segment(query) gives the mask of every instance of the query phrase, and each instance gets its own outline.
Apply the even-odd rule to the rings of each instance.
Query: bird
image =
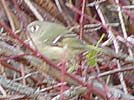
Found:
[[[85,43],[81,40],[80,40],[76,34],[70,31],[63,25],[58,23],[47,21],[34,21],[27,25],[27,31],[32,39],[36,47],[39,51],[40,52],[52,60],[58,60],[62,58],[65,53],[67,55],[66,58],[67,59],[73,59],[77,54],[85,51],[86,49],[87,51],[87,46],[85,46]]]

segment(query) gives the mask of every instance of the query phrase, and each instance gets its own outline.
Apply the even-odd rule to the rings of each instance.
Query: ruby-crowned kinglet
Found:
[[[73,57],[77,53],[81,51],[85,50],[86,47],[84,43],[76,37],[73,33],[66,29],[63,25],[51,22],[46,21],[40,22],[42,21],[35,21],[31,23],[27,26],[27,31],[28,31],[34,43],[39,51],[46,56],[51,59],[55,60],[60,59],[63,55],[65,52],[68,56],[66,57],[69,59]],[[56,44],[56,46],[53,45]],[[73,34],[72,36],[70,35]],[[66,47],[66,51],[65,49]]]

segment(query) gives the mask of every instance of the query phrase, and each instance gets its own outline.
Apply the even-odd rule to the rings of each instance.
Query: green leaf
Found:
[[[97,46],[92,45],[88,45],[89,49],[89,50],[86,56],[87,61],[88,65],[94,67],[97,63],[97,58],[98,52],[99,54],[102,50],[102,49],[98,47],[99,43],[101,42],[105,35],[103,33],[102,35],[98,41],[96,45]]]
[[[91,49],[86,56],[86,57],[88,61],[88,65],[93,66],[97,65],[96,64],[96,58],[98,51],[94,49]]]
[[[98,41],[96,45],[97,48],[98,46],[104,37],[106,35],[103,33]]]

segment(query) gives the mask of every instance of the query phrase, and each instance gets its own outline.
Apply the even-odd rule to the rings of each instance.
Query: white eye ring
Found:
[[[33,25],[33,27],[32,25],[30,29],[32,33],[37,32],[38,31],[40,26],[38,25]]]

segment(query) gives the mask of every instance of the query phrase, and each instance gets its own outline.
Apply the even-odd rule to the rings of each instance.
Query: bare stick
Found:
[[[33,13],[39,21],[43,21],[44,20],[42,16],[41,15],[33,5],[30,0],[24,0],[27,5],[29,8]]]

